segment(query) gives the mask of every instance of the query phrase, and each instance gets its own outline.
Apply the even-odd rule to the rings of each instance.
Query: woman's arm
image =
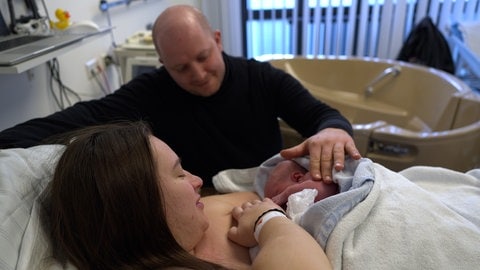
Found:
[[[278,205],[274,204],[269,198],[262,201],[257,200],[245,203],[240,207],[235,207],[232,211],[232,216],[237,220],[238,225],[231,228],[228,235],[231,240],[247,247],[253,247],[258,243],[260,250],[252,265],[253,269],[331,269],[330,263],[324,252],[316,241],[304,230],[285,216],[279,215],[275,217],[268,219],[260,217],[265,212],[272,209],[281,209]],[[260,228],[254,223],[260,223],[264,222],[258,234],[258,242],[254,236],[254,230]]]

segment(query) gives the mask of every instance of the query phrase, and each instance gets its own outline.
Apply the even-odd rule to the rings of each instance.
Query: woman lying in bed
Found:
[[[143,123],[130,123],[94,127],[83,130],[70,137],[67,147],[59,161],[44,202],[46,220],[57,260],[70,262],[80,269],[157,269],[171,267],[182,267],[194,269],[329,269],[330,265],[322,249],[310,235],[278,211],[280,207],[269,200],[260,201],[258,195],[252,192],[234,193],[200,198],[199,191],[202,185],[202,180],[181,167],[180,159],[166,144],[152,135]],[[251,262],[246,246],[254,246],[258,244],[261,252]]]

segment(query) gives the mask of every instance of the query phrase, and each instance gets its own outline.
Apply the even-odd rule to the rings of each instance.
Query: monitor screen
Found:
[[[133,78],[143,73],[146,73],[156,69],[161,66],[161,64],[158,59],[159,58],[153,57],[145,57],[138,56],[134,57],[129,57],[126,59],[126,63],[125,76],[124,81],[127,82],[131,80]]]

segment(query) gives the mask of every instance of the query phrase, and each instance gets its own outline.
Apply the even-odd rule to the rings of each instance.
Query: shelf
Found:
[[[76,42],[66,46],[50,52],[40,55],[36,57],[20,63],[10,66],[0,66],[0,74],[18,74],[28,70],[44,63],[62,54],[70,51],[73,49],[83,45],[105,34],[109,33],[112,29],[111,27],[102,29],[97,32],[85,34],[85,37]]]

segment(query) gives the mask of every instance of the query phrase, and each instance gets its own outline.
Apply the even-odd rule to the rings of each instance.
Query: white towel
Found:
[[[245,191],[253,191],[253,182],[258,170],[258,166],[253,168],[243,169],[230,169],[222,171],[215,175],[212,179],[213,184],[216,190],[221,193],[225,193]]]

